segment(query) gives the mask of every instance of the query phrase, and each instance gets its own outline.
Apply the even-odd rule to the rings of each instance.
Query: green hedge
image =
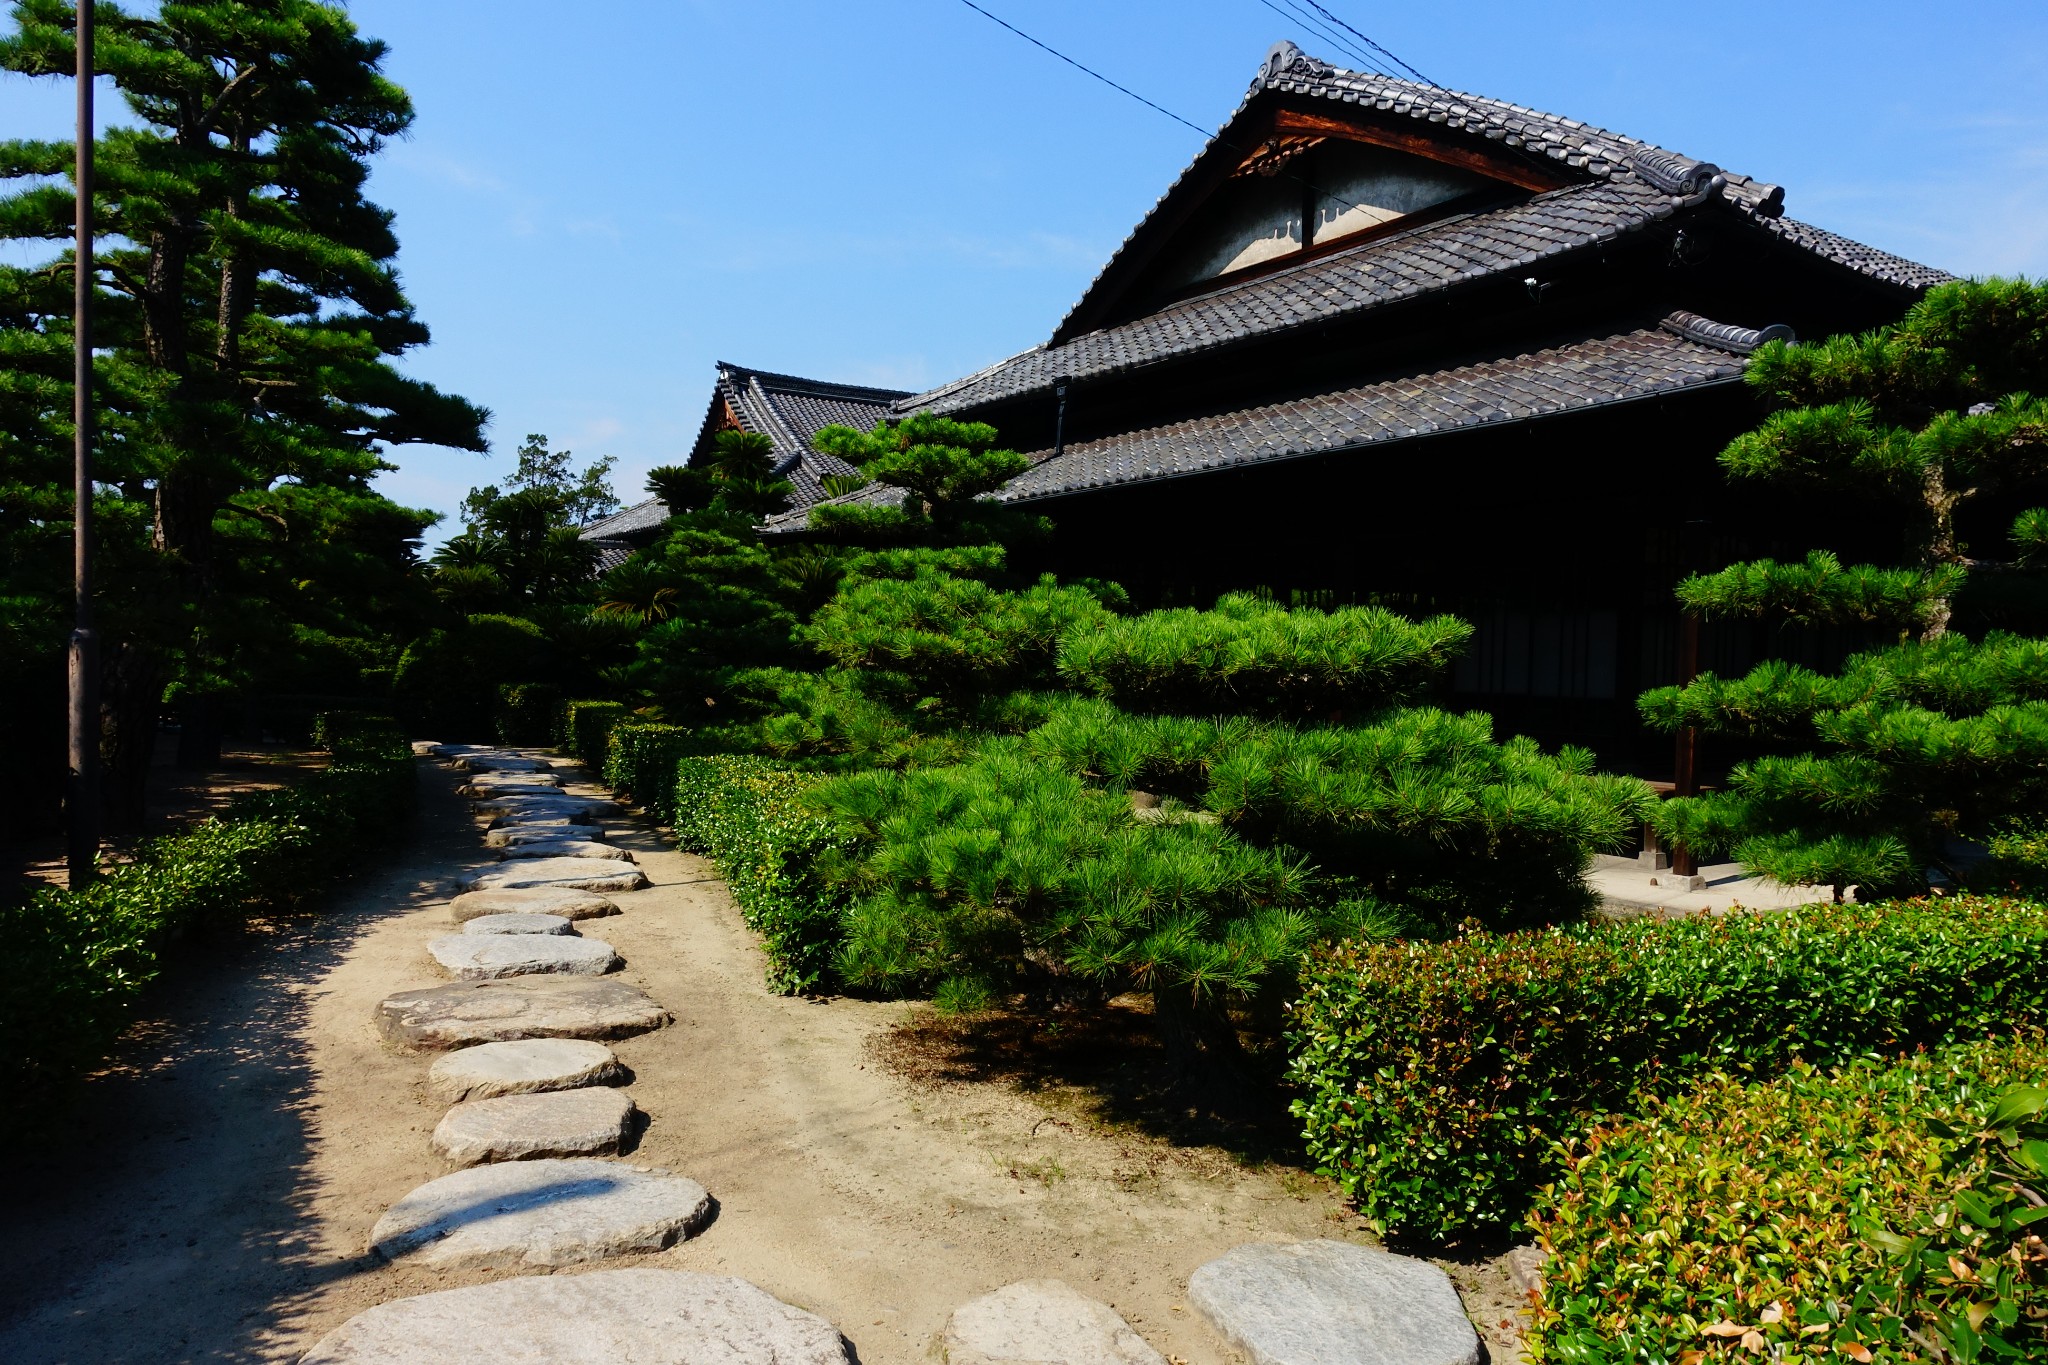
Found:
[[[802,799],[820,779],[766,758],[718,755],[682,758],[675,769],[674,830],[680,847],[711,858],[750,928],[762,935],[769,960],[767,979],[770,988],[789,995],[828,989],[836,980],[835,961],[845,941],[842,899],[823,884],[816,870],[820,857],[851,842]]]
[[[14,1100],[80,1074],[101,1059],[122,1029],[141,990],[157,975],[161,950],[187,930],[293,904],[346,876],[370,840],[404,820],[414,796],[414,767],[409,745],[387,721],[381,729],[360,720],[322,723],[334,757],[329,767],[293,788],[242,797],[217,818],[146,846],[135,861],[108,871],[82,892],[48,888],[19,903],[0,907],[0,942],[7,943],[8,965],[0,975],[0,1091]],[[16,1118],[24,1118],[27,1105],[9,1105]]]
[[[499,701],[495,721],[496,737],[498,744],[537,748],[553,742],[557,714],[562,707],[561,689],[552,684],[527,682],[502,684],[499,689]]]
[[[2038,1201],[2048,1194],[2048,1041],[2035,1034],[1884,1063],[1865,1059],[1833,1072],[1801,1066],[1767,1083],[1745,1083],[1724,1074],[1572,1144],[1564,1175],[1541,1196],[1533,1222],[1551,1258],[1528,1347],[1534,1360],[1565,1365],[1642,1365],[1780,1359],[1905,1362],[2048,1361],[2048,1211]]]
[[[608,736],[611,728],[627,715],[628,709],[624,704],[612,701],[574,700],[563,704],[554,738],[555,744],[593,769],[602,769],[608,754]]]
[[[1599,1116],[1629,1110],[1642,1092],[1661,1093],[1713,1069],[1772,1075],[1799,1059],[1830,1066],[1862,1053],[1979,1039],[2024,1022],[2048,1020],[2048,907],[2029,901],[1970,897],[1806,908],[1769,914],[1607,924],[1503,935],[1476,933],[1445,943],[1344,944],[1312,958],[1289,1039],[1309,1153],[1384,1228],[1439,1241],[1497,1233],[1520,1226],[1536,1188],[1556,1173],[1552,1145],[1583,1133]]]
[[[676,765],[687,752],[693,731],[686,727],[654,723],[625,721],[614,725],[608,734],[608,751],[603,768],[604,783],[615,791],[627,794],[659,823],[673,825]]]

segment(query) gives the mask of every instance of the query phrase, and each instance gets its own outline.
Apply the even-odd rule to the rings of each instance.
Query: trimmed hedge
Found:
[[[8,969],[0,974],[0,1092],[16,1098],[75,1077],[99,1062],[125,1025],[139,993],[158,973],[161,950],[185,931],[295,904],[345,876],[369,840],[405,819],[414,795],[414,765],[409,745],[388,721],[379,728],[362,719],[322,722],[334,761],[294,788],[242,797],[218,817],[146,846],[134,862],[110,870],[81,892],[49,888],[17,904],[0,906],[0,940],[8,944]],[[11,1112],[24,1117],[29,1106],[15,1105]]]
[[[499,689],[499,703],[495,720],[496,737],[499,744],[532,747],[547,745],[553,740],[556,717],[562,706],[561,689],[552,683],[503,683]]]
[[[1863,1053],[1971,1040],[2048,1018],[2048,907],[2030,901],[1969,897],[1863,905],[1821,905],[1770,914],[1604,924],[1502,935],[1476,933],[1445,943],[1342,944],[1311,958],[1289,1040],[1309,1154],[1383,1228],[1437,1241],[1520,1227],[1536,1188],[1557,1171],[1553,1145],[1584,1133],[1596,1120],[1714,1069],[1769,1076],[1794,1063],[1836,1064]]]
[[[603,780],[613,791],[627,794],[660,824],[674,824],[675,816],[676,764],[686,754],[693,732],[690,728],[664,724],[625,721],[614,725],[608,734],[608,750],[603,769]]]
[[[2048,1039],[2033,1034],[1885,1064],[1867,1059],[1828,1073],[1802,1065],[1766,1084],[1714,1075],[1690,1093],[1652,1103],[1643,1116],[1598,1128],[1571,1146],[1565,1174],[1540,1199],[1533,1223],[1551,1253],[1528,1350],[1535,1361],[1590,1365],[1780,1359],[1956,1362],[2048,1359],[2048,1211],[2039,1201],[2048,1195]]]
[[[787,995],[826,990],[837,980],[835,963],[845,941],[842,897],[823,882],[816,869],[821,856],[852,842],[803,799],[820,778],[768,759],[736,754],[681,758],[676,767],[673,829],[680,847],[710,858],[725,881],[747,925],[764,938],[770,988]]]
[[[622,721],[629,711],[624,704],[612,701],[574,700],[563,704],[555,736],[555,744],[593,769],[602,769],[608,755],[608,736],[612,727]]]

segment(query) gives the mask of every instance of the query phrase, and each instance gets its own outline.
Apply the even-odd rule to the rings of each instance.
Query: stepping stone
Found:
[[[604,896],[572,888],[530,887],[501,890],[472,892],[456,896],[450,903],[451,918],[459,924],[483,916],[507,913],[534,913],[558,916],[572,920],[611,916],[620,913],[618,906]]]
[[[629,851],[592,840],[559,837],[551,839],[513,844],[498,850],[498,856],[505,860],[557,858],[575,858],[598,859],[630,863],[637,861]]]
[[[666,1171],[591,1158],[567,1158],[483,1165],[445,1176],[412,1190],[381,1217],[371,1232],[370,1251],[390,1262],[405,1256],[429,1266],[451,1269],[503,1269],[559,1267],[627,1254],[657,1251],[700,1229],[710,1212],[710,1197],[701,1184]]]
[[[482,1043],[533,1038],[612,1039],[647,1032],[672,1022],[672,1016],[637,987],[615,979],[548,974],[496,981],[463,981],[399,992],[381,1001],[374,1014],[381,1036],[394,1045],[417,1051],[444,1051]]]
[[[580,812],[557,814],[543,812],[532,814],[498,815],[490,819],[486,832],[487,842],[490,834],[508,830],[553,830],[556,837],[596,837],[603,832],[594,817],[584,815]]]
[[[1432,1263],[1328,1239],[1282,1245],[1245,1244],[1198,1268],[1189,1278],[1188,1301],[1224,1338],[1258,1365],[1478,1365],[1480,1342],[1448,1276]]]
[[[360,1313],[317,1343],[299,1365],[620,1365],[854,1365],[839,1331],[822,1318],[778,1300],[740,1278],[653,1268],[637,1268],[515,1278],[385,1302]]]
[[[436,757],[445,758],[457,758],[467,754],[493,752],[491,746],[482,746],[462,744],[431,744],[428,751]]]
[[[549,774],[483,774],[471,778],[457,788],[459,794],[473,798],[500,796],[511,793],[529,793],[559,790],[562,780]]]
[[[592,891],[629,891],[641,889],[649,884],[643,872],[632,864],[606,859],[571,857],[544,857],[511,861],[471,879],[465,885],[465,890],[484,891],[550,886],[576,888]]]
[[[611,1049],[600,1043],[577,1039],[541,1038],[482,1044],[438,1057],[430,1069],[427,1082],[436,1095],[451,1103],[512,1095],[610,1085],[623,1081],[626,1073]]]
[[[473,981],[549,973],[599,977],[620,965],[612,945],[595,939],[537,934],[479,935],[465,932],[437,937],[428,944],[428,952],[445,971],[459,980]]]
[[[430,1139],[435,1153],[458,1165],[558,1157],[615,1155],[624,1147],[637,1111],[633,1101],[622,1091],[609,1088],[579,1088],[540,1093],[524,1093],[477,1099],[455,1105],[441,1120]]]
[[[480,815],[499,816],[518,814],[592,818],[601,815],[615,815],[621,813],[618,804],[605,798],[580,796],[557,789],[528,789],[523,791],[498,793],[478,799],[474,808]]]
[[[546,824],[519,823],[494,828],[486,832],[485,845],[491,848],[504,848],[540,842],[574,840],[602,843],[606,841],[605,831],[594,825],[575,825],[564,817],[558,817]]]
[[[576,932],[569,918],[559,915],[540,913],[509,912],[482,915],[467,921],[462,932],[471,935],[572,935]]]
[[[1057,1279],[1016,1282],[963,1305],[953,1313],[944,1335],[946,1365],[1166,1365],[1165,1359],[1147,1343],[1108,1305],[1081,1294]]]
[[[488,773],[530,773],[551,771],[550,766],[542,761],[531,758],[499,753],[480,753],[463,756],[458,762],[458,766],[473,772]]]

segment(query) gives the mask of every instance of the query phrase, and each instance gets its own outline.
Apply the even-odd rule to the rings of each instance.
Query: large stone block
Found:
[[[442,1051],[490,1042],[549,1037],[612,1039],[650,1031],[671,1022],[670,1014],[638,988],[616,979],[549,975],[497,981],[465,981],[398,992],[379,1003],[374,1020],[386,1041],[414,1051]]]
[[[1447,1274],[1429,1262],[1329,1239],[1289,1244],[1247,1244],[1197,1269],[1189,1278],[1189,1302],[1225,1339],[1259,1365],[1478,1365],[1481,1343]]]
[[[626,1071],[608,1046],[589,1040],[542,1038],[480,1044],[438,1057],[429,1070],[429,1086],[437,1096],[451,1104],[506,1095],[564,1090],[621,1083]]]
[[[545,886],[472,892],[456,896],[450,903],[451,918],[459,924],[483,916],[512,913],[533,913],[559,916],[573,920],[611,916],[620,913],[617,904],[602,895],[574,888]]]
[[[1147,1343],[1108,1305],[1086,1296],[1055,1279],[1013,1283],[961,1306],[951,1317],[945,1335],[947,1365],[1167,1365],[1163,1357]]]
[[[699,1229],[710,1216],[711,1198],[700,1184],[665,1171],[592,1158],[568,1158],[492,1164],[457,1172],[415,1188],[390,1209],[372,1229],[370,1250],[388,1261],[407,1257],[433,1267],[489,1270],[560,1267],[634,1253],[658,1251]]]
[[[486,980],[552,973],[598,977],[616,968],[620,961],[611,945],[595,939],[539,934],[472,934],[468,932],[439,936],[428,944],[429,953],[448,975],[464,981]]]
[[[446,1113],[431,1136],[431,1146],[438,1155],[459,1165],[556,1157],[614,1155],[623,1149],[631,1135],[637,1111],[632,1099],[614,1088],[579,1088],[566,1090],[498,1096],[459,1103]]]
[[[569,887],[593,891],[633,891],[649,885],[646,876],[633,864],[593,858],[549,857],[512,861],[470,879],[463,885],[466,891],[484,891],[547,886]]]
[[[391,1301],[364,1311],[319,1341],[299,1365],[853,1365],[842,1337],[831,1324],[736,1278],[651,1267],[558,1276],[521,1277]]]

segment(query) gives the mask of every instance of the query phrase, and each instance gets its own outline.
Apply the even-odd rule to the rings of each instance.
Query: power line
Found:
[[[1261,4],[1279,16],[1337,49],[1339,53],[1374,74],[1391,77],[1394,73],[1384,69],[1382,63],[1362,52],[1340,32],[1319,20],[1295,0],[1288,0],[1285,6],[1275,0],[1257,0]]]
[[[1316,0],[1304,0],[1316,11],[1354,36],[1368,47],[1381,54],[1388,60],[1399,66],[1418,81],[1437,89],[1444,89],[1441,85],[1420,72],[1386,48],[1333,13]]]
[[[1206,139],[1213,136],[1208,130],[1148,99],[1019,29],[970,0],[960,0],[966,6],[1012,33],[1080,71],[1194,131]]]

